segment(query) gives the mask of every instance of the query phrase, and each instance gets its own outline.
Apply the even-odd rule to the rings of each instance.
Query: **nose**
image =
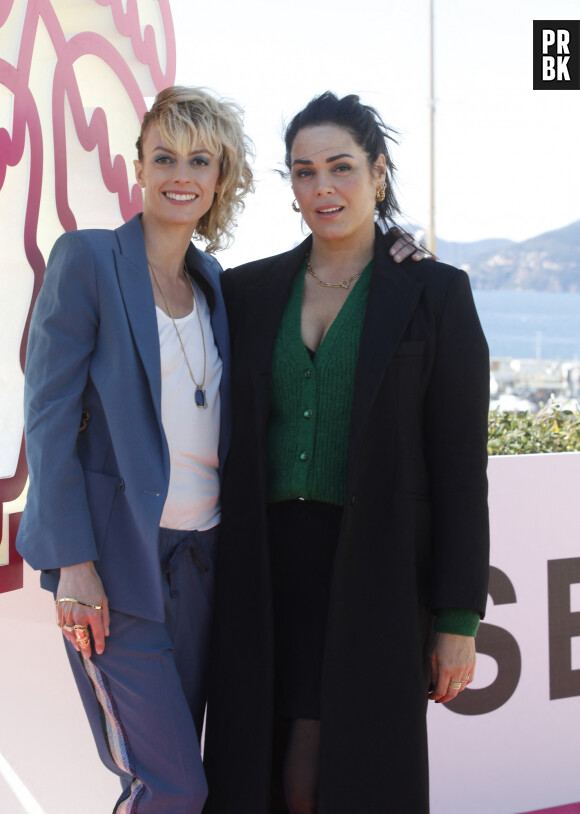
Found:
[[[332,177],[329,173],[320,172],[316,177],[317,184],[316,189],[316,196],[323,196],[334,193],[335,189]]]
[[[181,157],[177,159],[174,170],[174,182],[176,183],[185,184],[190,182],[193,177],[193,170],[188,159],[182,158]]]

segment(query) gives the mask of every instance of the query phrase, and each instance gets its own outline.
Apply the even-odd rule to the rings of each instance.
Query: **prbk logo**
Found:
[[[553,89],[558,90],[568,89],[580,90],[580,21],[533,21],[533,90]]]

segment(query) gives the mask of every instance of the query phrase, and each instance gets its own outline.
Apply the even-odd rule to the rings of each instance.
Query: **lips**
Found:
[[[178,202],[189,202],[195,200],[198,196],[192,193],[191,193],[164,192],[165,197],[169,198]]]
[[[333,207],[329,207],[319,208],[315,211],[319,214],[333,214],[342,210],[345,207],[339,206],[331,206]]]

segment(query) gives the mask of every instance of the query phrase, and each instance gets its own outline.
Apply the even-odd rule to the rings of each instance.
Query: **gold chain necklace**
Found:
[[[190,284],[193,292],[194,304],[197,314],[202,341],[203,353],[203,375],[201,383],[197,383],[193,374],[180,333],[165,295],[153,267],[148,260],[148,265],[163,299],[168,314],[171,319],[180,344],[184,359],[192,381],[195,387],[195,402],[197,407],[206,409],[207,405],[206,393],[204,387],[206,372],[206,349],[203,329],[195,288],[184,262],[183,272]]]
[[[313,269],[310,263],[309,253],[307,251],[306,256],[306,264],[307,272],[315,278],[319,285],[326,287],[330,287],[348,289],[353,281],[361,275],[364,270],[364,268],[357,272],[349,278],[345,279],[338,283],[330,283],[322,281],[317,275]]]

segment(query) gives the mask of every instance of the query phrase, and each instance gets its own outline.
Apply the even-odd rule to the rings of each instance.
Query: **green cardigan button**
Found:
[[[313,413],[312,409],[308,408],[303,413],[304,418],[308,419],[308,418],[312,417]]]
[[[299,456],[299,459],[304,462],[308,460],[309,456],[309,452],[307,451],[302,451]]]

